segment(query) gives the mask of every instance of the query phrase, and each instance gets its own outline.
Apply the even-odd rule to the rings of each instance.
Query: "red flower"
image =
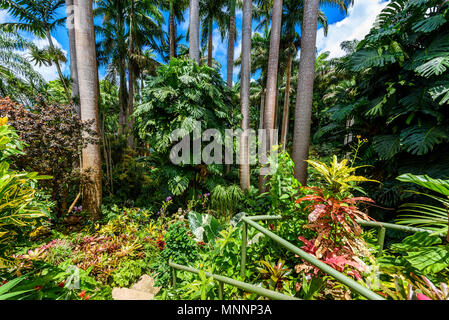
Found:
[[[59,287],[63,288],[65,285],[65,280],[61,281],[59,284],[58,282],[58,287]]]
[[[420,293],[417,293],[417,299],[420,300],[433,300],[431,299],[425,295]]]
[[[165,247],[165,241],[163,240],[163,236],[161,235],[157,240],[157,247],[161,250],[163,250]]]
[[[84,290],[80,292],[79,297],[83,298],[85,296],[86,292],[86,290],[85,292]]]
[[[4,285],[5,284],[9,282],[7,280],[3,280],[0,286]]]
[[[90,299],[90,295],[87,295],[84,300],[89,300]]]
[[[43,288],[41,287],[43,286],[37,286],[33,288],[37,291]]]

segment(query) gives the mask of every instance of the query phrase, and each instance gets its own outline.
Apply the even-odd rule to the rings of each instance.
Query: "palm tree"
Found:
[[[80,115],[79,96],[78,74],[77,73],[76,56],[75,33],[73,22],[74,16],[73,8],[74,10],[74,0],[65,0],[66,7],[67,23],[68,34],[69,42],[70,66],[71,88],[71,98],[74,103],[75,109],[78,115]]]
[[[229,16],[228,35],[228,39],[227,62],[227,87],[232,90],[233,82],[234,57],[234,49],[236,38],[236,27],[235,22],[236,4],[236,0],[229,0]]]
[[[292,158],[295,163],[295,176],[302,185],[305,185],[307,181],[307,162],[309,150],[311,120],[313,97],[314,76],[316,49],[316,39],[319,9],[319,0],[304,0],[304,8],[301,38],[301,52],[297,92],[295,116],[293,140],[293,145]],[[345,10],[348,6],[353,4],[353,0],[331,1]]]
[[[267,134],[266,149],[269,153],[270,152],[275,142],[275,138],[274,134],[271,130],[275,129],[275,117],[277,100],[278,82],[277,74],[278,76],[279,54],[279,48],[281,35],[282,15],[282,0],[274,0],[273,4],[271,29],[270,46],[268,58],[267,79],[264,115],[264,128]],[[261,180],[259,184],[263,188],[259,191],[264,191],[263,187],[265,178],[261,173]]]
[[[225,6],[224,0],[217,0],[213,1],[205,0],[200,0],[199,5],[199,9],[200,21],[203,27],[202,28],[201,37],[202,47],[205,47],[207,42],[208,53],[207,56],[207,63],[209,67],[212,67],[213,59],[212,55],[213,51],[213,24],[215,20],[218,24],[218,27],[221,33],[221,37],[224,38],[226,29],[227,28],[226,21],[229,20],[227,13],[223,10]]]
[[[99,91],[94,28],[92,0],[78,0],[74,9],[75,17],[75,37],[78,75],[80,96],[81,116],[81,121],[90,121],[91,125],[90,129],[98,135],[99,133],[98,106]],[[89,212],[93,219],[99,219],[101,215],[100,207],[102,199],[102,186],[101,157],[100,144],[91,142],[82,150],[82,170],[85,175],[87,181],[83,184],[83,209]]]
[[[240,153],[240,159],[241,163],[240,170],[240,182],[242,190],[248,190],[250,186],[250,176],[249,153],[249,141],[245,131],[249,129],[250,88],[251,70],[251,46],[252,24],[252,0],[243,0],[242,40],[242,51],[241,90],[241,112],[243,117],[241,126],[244,133],[241,140]]]
[[[156,39],[161,39],[163,35],[162,29],[163,17],[157,6],[148,0],[130,0],[128,4],[126,23],[128,27],[128,33],[127,37],[128,43],[128,103],[128,107],[125,119],[127,125],[128,147],[132,149],[134,146],[134,138],[132,132],[133,123],[134,123],[132,115],[134,111],[134,96],[136,76],[138,74],[136,57],[142,53],[142,49],[147,46],[153,48],[157,47]]]
[[[198,63],[200,62],[199,37],[199,0],[190,0],[189,9],[190,7],[189,16],[189,57]]]
[[[96,7],[94,11],[94,16],[103,18],[101,26],[96,26],[96,33],[101,36],[101,40],[97,43],[98,49],[99,64],[113,64],[119,76],[119,130],[118,134],[123,135],[125,131],[128,95],[126,83],[126,54],[128,49],[126,45],[126,27],[125,22],[127,1],[117,0],[96,0]]]
[[[44,83],[44,81],[40,74],[34,71],[29,59],[16,51],[18,50],[31,49],[33,48],[33,44],[19,36],[20,35],[10,33],[0,30],[0,96],[4,97],[8,96],[12,99],[27,105],[29,105],[30,100],[38,93]]]
[[[23,0],[19,1],[7,0],[0,0],[0,9],[5,9],[13,17],[19,20],[19,22],[7,22],[0,25],[4,30],[11,31],[20,31],[31,32],[36,36],[42,38],[47,38],[50,50],[54,51],[56,50],[52,39],[51,33],[55,30],[57,26],[61,26],[65,23],[66,17],[58,18],[58,14],[57,11],[65,4],[65,0]],[[63,84],[67,99],[69,99],[70,95],[69,91],[60,67],[59,61],[56,58],[53,62],[57,69],[60,80]]]
[[[169,54],[169,58],[176,57],[177,55],[177,44],[178,38],[176,30],[176,24],[184,21],[184,11],[188,6],[188,1],[184,0],[165,0],[163,3],[162,8],[169,11]]]
[[[285,53],[286,61],[285,71],[286,76],[284,106],[281,130],[281,144],[284,151],[286,149],[289,124],[289,109],[291,89],[291,79],[293,58],[296,54],[300,46],[300,37],[295,28],[303,22],[303,1],[287,0],[284,3],[282,32],[281,45],[281,51]],[[345,11],[346,10],[345,0],[320,0],[320,4],[334,5]],[[324,31],[324,35],[327,36],[328,28],[327,18],[323,12],[319,10],[318,17],[318,24],[322,26]]]

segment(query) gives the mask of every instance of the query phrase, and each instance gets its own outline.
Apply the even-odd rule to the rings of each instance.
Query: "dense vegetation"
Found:
[[[441,0],[392,0],[387,4],[364,39],[341,42],[345,55],[336,59],[316,52],[316,27],[330,28],[322,6],[332,6],[346,14],[355,1],[281,0],[268,1],[146,0],[70,1],[0,0],[0,8],[7,11],[11,20],[0,25],[0,299],[45,299],[94,300],[117,299],[118,287],[138,291],[136,285],[148,276],[155,281],[147,299],[261,299],[258,294],[227,285],[222,288],[209,274],[223,275],[299,299],[366,300],[354,283],[370,291],[374,297],[395,300],[449,300],[449,167],[449,2]],[[280,140],[257,141],[257,147],[268,150],[265,163],[253,162],[252,141],[243,134],[225,149],[227,129],[244,133],[249,129],[279,129]],[[228,41],[227,74],[224,80],[219,62],[214,59],[214,29]],[[295,254],[249,224],[247,218],[264,215],[257,224],[301,249],[304,255]],[[51,34],[67,23],[70,59],[55,44]],[[59,78],[48,82],[33,68],[37,65],[54,66]],[[180,163],[172,160],[179,155],[178,143],[186,138],[189,152]],[[190,16],[188,36],[176,30],[188,8]],[[46,40],[49,46],[38,46],[26,37],[27,32]],[[199,269],[198,274],[173,270],[172,263]],[[241,32],[242,52],[234,62],[235,38]],[[346,284],[325,272],[326,266],[343,274]],[[236,28],[236,10],[242,10],[241,30]],[[395,224],[378,232],[376,226],[378,221]],[[60,65],[70,61],[70,76],[64,75]],[[234,84],[234,64],[242,68]],[[207,129],[214,129],[217,135],[203,136]],[[206,155],[216,159],[213,163],[204,161]],[[233,153],[233,162],[227,162],[228,153]]]

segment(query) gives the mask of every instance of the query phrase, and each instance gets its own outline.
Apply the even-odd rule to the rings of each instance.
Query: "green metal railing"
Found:
[[[385,300],[384,298],[326,264],[318,259],[314,256],[304,251],[270,231],[266,229],[256,222],[266,220],[282,220],[283,216],[262,215],[258,216],[244,216],[242,219],[243,224],[242,229],[241,264],[240,276],[245,279],[247,248],[248,241],[247,237],[248,225],[254,228],[274,241],[300,257],[347,286],[352,290],[360,294],[370,300]],[[223,284],[227,284],[271,299],[284,300],[300,300],[300,299],[263,288],[247,283],[223,276],[204,272],[209,277],[211,277],[218,282],[219,286],[218,291],[219,299],[223,299]],[[361,226],[378,228],[378,241],[379,249],[378,254],[382,253],[384,246],[386,229],[390,229],[408,232],[433,232],[426,229],[417,228],[382,222],[372,221],[356,220]],[[172,269],[172,282],[174,287],[176,287],[176,270],[180,270],[198,274],[201,270],[177,264],[170,261],[169,265]]]
[[[378,234],[378,244],[379,248],[378,255],[382,253],[384,246],[386,229],[396,230],[400,231],[409,232],[425,232],[432,233],[432,231],[430,230],[419,228],[400,225],[389,223],[374,221],[368,221],[357,219],[356,221],[359,225],[367,227],[374,227],[379,229]]]
[[[296,254],[303,259],[333,277],[338,281],[348,286],[349,288],[370,300],[385,300],[384,298],[363,286],[357,282],[336,270],[318,259],[312,255],[304,251],[282,238],[258,224],[255,221],[264,220],[257,216],[252,217],[243,217],[242,247],[241,266],[241,276],[243,279],[245,275],[246,263],[247,233],[247,225],[251,226],[288,250]],[[277,219],[282,219],[279,215]]]
[[[222,300],[223,298],[223,294],[224,284],[227,284],[255,294],[276,300],[300,300],[300,299],[277,292],[260,287],[240,281],[227,277],[205,272],[206,277],[211,277],[219,283],[218,291],[219,299]],[[174,263],[170,261],[169,265],[172,269],[172,279],[174,288],[176,288],[176,270],[180,270],[185,271],[196,274],[199,274],[200,270],[194,268],[181,265]]]

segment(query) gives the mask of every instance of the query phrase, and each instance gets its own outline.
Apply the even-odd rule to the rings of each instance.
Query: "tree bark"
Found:
[[[119,136],[123,135],[125,131],[125,128],[127,120],[126,118],[127,98],[128,95],[126,85],[126,68],[124,58],[120,58],[119,65],[119,129],[118,127],[119,133],[118,131]]]
[[[169,37],[170,45],[169,43],[170,49],[170,59],[176,56],[176,34],[174,18],[174,11],[173,0],[170,0],[170,4],[169,29]]]
[[[212,67],[213,54],[213,21],[211,17],[208,22],[208,66],[211,67]]]
[[[80,96],[81,116],[81,121],[92,121],[90,129],[94,131],[98,137],[99,131],[98,106],[98,79],[93,16],[92,4],[92,0],[75,0],[75,30],[77,58],[77,66],[79,81]],[[102,199],[101,151],[99,143],[89,143],[82,151],[82,172],[85,177],[82,191],[83,197],[83,209],[89,212],[94,220],[99,219],[101,215],[100,207]]]
[[[267,130],[266,135],[267,139],[266,144],[268,153],[271,152],[275,139],[271,130],[275,129],[277,90],[278,90],[277,83],[277,78],[279,59],[279,50],[281,33],[282,15],[282,0],[274,0],[272,14],[272,22],[271,29],[270,46],[267,71],[266,100],[264,114],[264,129]],[[266,176],[262,179],[266,182]],[[265,185],[265,182],[261,183]]]
[[[132,130],[134,122],[133,116],[132,116],[134,109],[134,84],[135,80],[134,71],[134,64],[132,56],[134,52],[134,0],[131,0],[130,20],[129,33],[129,44],[128,81],[129,81],[128,86],[129,93],[128,100],[127,135],[128,147],[133,150],[134,146],[134,138]]]
[[[200,60],[199,51],[199,0],[190,0],[189,24],[189,54],[190,58],[197,62],[199,64]]]
[[[306,185],[307,181],[307,162],[309,151],[310,132],[313,97],[314,75],[316,52],[316,44],[317,24],[319,0],[304,0],[304,18],[301,39],[301,52],[296,104],[294,128],[294,134],[292,158],[295,163],[295,176],[302,185]]]
[[[59,77],[64,89],[67,100],[70,101],[70,94],[64,79],[59,62],[57,58],[54,58],[53,62],[55,63]],[[47,39],[49,43],[50,48],[55,51],[55,47],[53,43],[51,35],[49,30],[47,28],[46,33]]]
[[[235,35],[236,31],[235,26],[235,0],[230,0],[230,13],[229,36],[228,42],[227,59],[227,87],[232,90],[233,84],[233,79],[234,59],[234,55]]]
[[[66,0],[66,7],[67,23],[69,43],[70,63],[71,85],[71,99],[74,105],[76,113],[80,116],[81,113],[79,103],[79,93],[78,78],[76,58],[76,50],[75,37],[73,4],[73,0]]]
[[[252,25],[252,0],[243,0],[243,10],[242,33],[242,60],[241,69],[242,67],[241,76],[241,110],[243,117],[241,126],[244,133],[242,136],[240,148],[240,159],[241,163],[240,168],[240,185],[243,190],[248,190],[250,186],[250,176],[249,153],[249,140],[247,135],[249,127],[250,88],[251,68],[251,47]]]
[[[283,118],[281,132],[281,140],[282,150],[284,151],[286,150],[287,138],[289,122],[289,109],[290,97],[291,75],[291,70],[293,57],[290,54],[288,58],[287,69],[285,93],[285,99],[284,103]]]

